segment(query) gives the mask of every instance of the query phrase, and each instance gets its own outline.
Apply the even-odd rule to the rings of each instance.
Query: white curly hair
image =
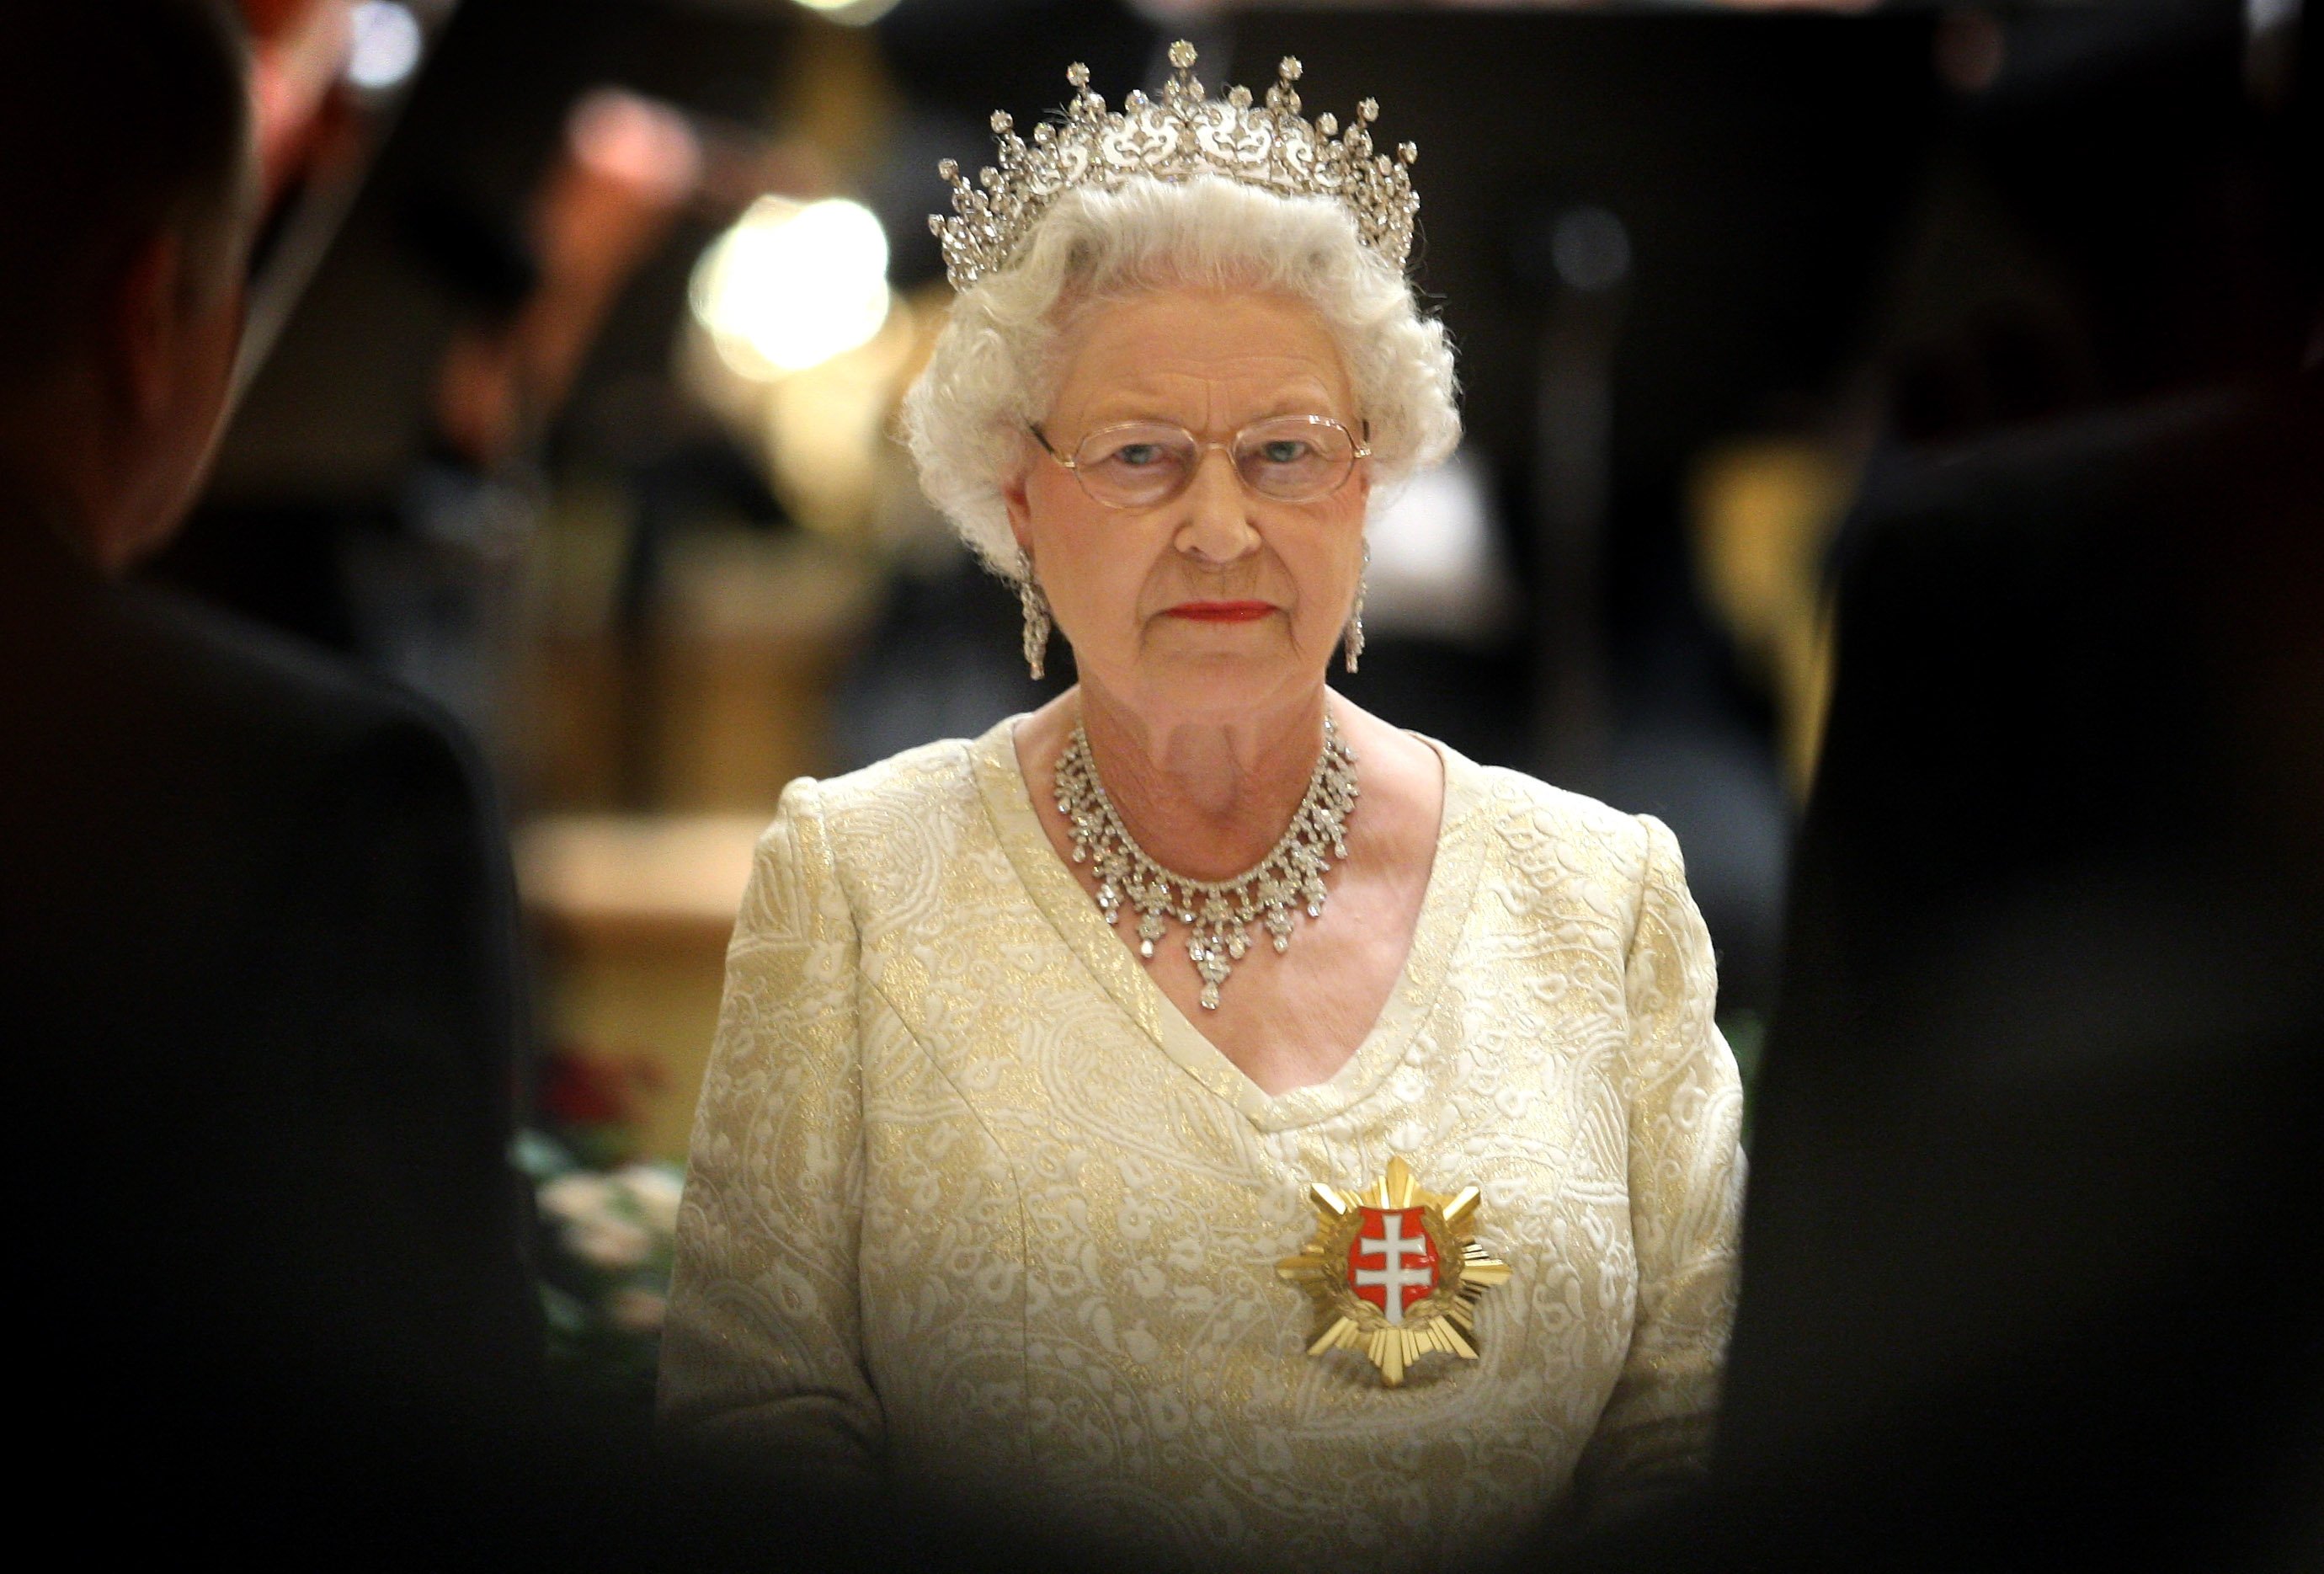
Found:
[[[1012,582],[1021,572],[1002,490],[1034,457],[1026,423],[1042,420],[1063,376],[1056,343],[1090,308],[1160,287],[1227,288],[1289,295],[1313,307],[1335,341],[1370,437],[1376,497],[1406,477],[1448,457],[1461,436],[1452,354],[1441,322],[1424,315],[1402,274],[1360,243],[1351,215],[1334,199],[1285,197],[1211,175],[1179,183],[1139,176],[1110,189],[1076,188],[1049,207],[1019,260],[956,296],[925,370],[906,394],[900,421],[926,494],[990,569]]]

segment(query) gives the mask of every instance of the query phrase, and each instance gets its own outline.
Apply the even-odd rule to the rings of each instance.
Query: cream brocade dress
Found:
[[[1713,1023],[1713,955],[1667,829],[1446,750],[1442,835],[1406,966],[1370,1035],[1331,1081],[1269,1097],[1216,1051],[1161,993],[1049,845],[1015,757],[1010,722],[826,782],[793,782],[763,839],[731,949],[723,1016],[694,1131],[661,1375],[662,1429],[676,1439],[935,1484],[1056,1529],[1079,1526],[1185,1560],[1333,1569],[1423,1568],[1499,1548],[1580,1486],[1594,1497],[1700,1463],[1731,1313],[1742,1167],[1737,1069]],[[1514,1270],[1477,1305],[1478,1361],[1431,1355],[1391,1390],[1358,1350],[1308,1357],[1314,1305],[1274,1269],[1315,1235],[1305,1185],[1375,1183],[1394,1153],[1434,1191],[1482,1187],[1477,1238]]]

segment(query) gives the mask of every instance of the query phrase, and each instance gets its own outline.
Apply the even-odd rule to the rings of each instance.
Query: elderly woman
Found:
[[[1300,116],[1292,60],[1263,103],[1204,94],[1182,43],[1166,94],[1109,116],[1078,67],[1065,118],[1019,141],[939,226],[958,300],[905,417],[926,486],[974,549],[1019,587],[1036,667],[1055,625],[1072,647],[1079,684],[1041,710],[829,782],[794,782],[760,847],[693,1143],[662,1378],[666,1432],[780,1460],[938,1484],[1028,1515],[1215,1560],[1325,1567],[1420,1566],[1490,1549],[1573,1495],[1618,1492],[1691,1468],[1704,1448],[1732,1299],[1739,1100],[1734,1062],[1713,1024],[1713,957],[1668,830],[1401,731],[1329,692],[1329,661],[1359,653],[1368,505],[1456,439],[1450,351],[1403,279],[1415,204],[1406,164],[1371,152],[1367,103],[1348,129]]]

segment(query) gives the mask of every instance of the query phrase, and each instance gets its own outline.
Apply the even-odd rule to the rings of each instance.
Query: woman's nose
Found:
[[[1179,550],[1214,563],[1232,562],[1251,551],[1260,539],[1250,521],[1246,492],[1230,454],[1221,448],[1204,450],[1197,459],[1195,471],[1179,502],[1184,516],[1175,542]]]

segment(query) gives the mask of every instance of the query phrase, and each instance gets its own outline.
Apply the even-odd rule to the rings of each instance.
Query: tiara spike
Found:
[[[1401,273],[1410,255],[1418,202],[1406,171],[1417,157],[1411,143],[1397,145],[1395,159],[1375,152],[1368,127],[1379,113],[1375,100],[1363,99],[1344,131],[1334,115],[1304,119],[1296,89],[1305,69],[1296,57],[1285,56],[1259,108],[1249,87],[1233,86],[1214,100],[1194,72],[1197,51],[1183,39],[1167,51],[1172,69],[1157,99],[1133,89],[1118,114],[1108,115],[1104,97],[1090,89],[1088,67],[1077,61],[1065,71],[1073,92],[1061,118],[1038,122],[1028,143],[1004,111],[989,120],[999,144],[998,167],[982,168],[973,184],[951,159],[937,167],[953,189],[954,216],[933,218],[952,285],[963,291],[1012,262],[1052,202],[1074,188],[1111,189],[1130,179],[1149,178],[1175,183],[1215,176],[1290,198],[1330,198],[1349,209],[1361,244]]]

